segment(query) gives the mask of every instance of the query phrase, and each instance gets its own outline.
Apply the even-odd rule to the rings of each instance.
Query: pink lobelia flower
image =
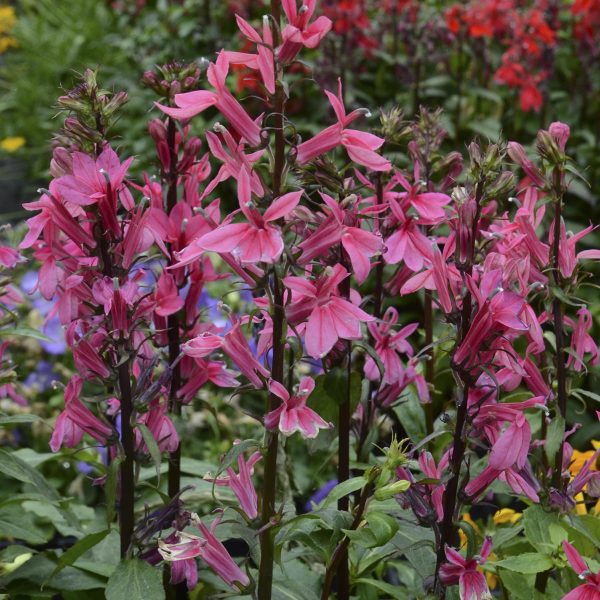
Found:
[[[373,321],[373,317],[351,302],[339,296],[338,286],[350,273],[342,266],[337,264],[314,282],[301,277],[289,276],[283,280],[286,287],[292,291],[292,303],[286,307],[288,318],[295,325],[307,319],[305,334],[306,353],[315,358],[324,358],[339,339],[353,340],[362,338],[361,323]]]
[[[196,514],[192,514],[192,520],[199,528],[202,537],[180,532],[176,533],[178,542],[170,543],[160,539],[158,550],[165,561],[172,562],[192,559],[197,556],[203,560],[231,587],[243,588],[249,585],[250,581],[248,577],[233,560],[223,545],[215,536],[214,532],[221,519],[219,515],[212,523],[210,529],[204,525]]]
[[[269,374],[268,370],[258,362],[241,330],[241,322],[234,319],[232,328],[222,337],[206,332],[187,342],[182,347],[183,354],[193,357],[204,358],[217,349],[222,349],[231,359],[239,369],[257,389],[263,388],[263,381],[260,376],[267,378]]]
[[[591,354],[590,365],[597,365],[599,361],[599,349],[594,339],[589,333],[593,325],[592,315],[586,307],[582,307],[577,311],[578,319],[576,324],[570,319],[566,320],[573,328],[571,343],[572,352],[569,356],[567,363],[568,366],[579,372],[585,367],[583,360],[586,353]]]
[[[328,211],[328,215],[318,228],[297,247],[303,251],[299,260],[300,264],[306,264],[318,256],[326,255],[335,246],[340,243],[348,255],[357,281],[360,285],[367,277],[371,268],[370,258],[378,254],[382,249],[382,240],[380,235],[361,228],[357,217],[359,213],[358,209],[349,210],[347,206],[342,207],[334,198],[319,191]],[[344,204],[350,203],[354,197],[349,197],[344,200]]]
[[[17,249],[6,246],[0,246],[0,265],[1,265],[7,268],[11,268],[15,266],[18,262],[21,262],[25,260],[19,253]]]
[[[405,191],[397,194],[397,197],[400,201],[403,207],[407,205],[412,206],[420,216],[422,224],[437,224],[447,216],[444,207],[449,204],[451,200],[449,196],[443,193],[433,192],[421,191],[422,184],[419,180],[418,168],[415,168],[415,184],[411,185],[403,174],[399,172],[395,174],[394,181],[398,182]]]
[[[218,136],[211,132],[206,132],[206,137],[212,155],[223,163],[216,176],[209,184],[201,196],[201,200],[208,196],[216,187],[220,183],[231,177],[237,181],[238,200],[240,204],[250,202],[252,193],[261,199],[265,193],[260,178],[257,173],[252,170],[252,165],[260,159],[264,151],[260,150],[250,154],[245,154],[243,142],[236,143],[229,131],[222,126],[215,126],[215,130],[221,133],[227,148],[227,152]]]
[[[308,398],[314,389],[315,383],[311,377],[303,377],[300,382],[298,392],[291,396],[283,385],[273,380],[269,381],[269,391],[280,398],[282,402],[279,407],[265,415],[264,419],[265,425],[268,429],[278,429],[285,435],[290,435],[297,431],[305,438],[316,438],[320,429],[332,428],[332,424],[325,421],[314,411],[306,405]]]
[[[83,385],[83,380],[76,374],[69,382],[65,390],[65,408],[57,418],[50,442],[50,447],[53,452],[57,452],[61,446],[74,447],[82,440],[84,432],[88,434],[104,446],[108,438],[112,435],[113,431],[110,426],[98,419],[83,403],[79,398]]]
[[[480,555],[469,559],[464,558],[459,552],[452,548],[448,547],[445,548],[446,558],[448,562],[442,565],[440,569],[440,581],[445,585],[454,585],[458,583],[460,596],[460,600],[491,600],[492,596],[487,585],[485,575],[478,570],[479,566],[485,563],[492,549],[492,542],[490,537],[486,537],[483,543]]]
[[[240,104],[226,87],[226,79],[229,68],[229,63],[226,52],[221,51],[216,62],[209,65],[207,75],[209,83],[215,88],[215,92],[202,90],[176,94],[174,100],[178,108],[172,108],[155,103],[163,112],[175,119],[186,120],[202,112],[211,106],[215,106],[228,120],[237,133],[241,136],[252,146],[257,146],[261,145],[260,129],[259,125],[253,121]]]
[[[303,189],[295,192],[291,192],[276,199],[262,215],[251,203],[240,202],[240,210],[249,222],[243,223],[224,223],[212,231],[200,237],[184,250],[178,254],[179,261],[176,266],[188,264],[197,258],[205,251],[212,251],[220,253],[229,253],[238,258],[242,264],[254,264],[260,262],[273,263],[281,256],[284,246],[281,230],[270,223],[288,215],[297,205],[303,193]]]
[[[296,0],[282,0],[283,8],[288,21],[282,32],[283,43],[278,50],[277,57],[281,63],[289,63],[294,59],[303,46],[310,48],[315,48],[326,34],[331,30],[332,24],[331,20],[324,16],[320,16],[311,24],[309,23],[314,13],[316,6],[316,0],[305,0],[298,9]]]
[[[248,22],[238,15],[236,15],[236,19],[238,27],[244,36],[249,40],[257,45],[257,54],[239,52],[225,51],[230,64],[241,64],[251,69],[254,69],[259,71],[265,87],[270,94],[275,94],[275,75],[273,49],[273,37],[269,23],[268,15],[263,16],[263,33],[262,37]]]
[[[219,486],[229,487],[238,499],[241,508],[248,517],[253,520],[258,516],[257,501],[257,496],[252,479],[254,465],[263,458],[259,451],[253,453],[247,462],[241,453],[238,457],[238,471],[237,475],[232,467],[228,467],[226,470],[227,475],[214,478],[205,475],[204,480]],[[237,440],[234,445],[240,442]]]
[[[386,311],[380,323],[372,322],[367,325],[369,331],[375,342],[375,351],[383,363],[384,369],[383,383],[388,385],[404,381],[405,371],[400,359],[399,352],[411,357],[414,351],[406,338],[412,334],[418,327],[418,323],[409,324],[396,332],[392,329],[398,320],[398,311],[390,306]],[[369,355],[365,363],[365,373],[370,380],[377,380],[380,376],[375,361]]]
[[[156,440],[159,449],[162,453],[163,451],[174,452],[179,446],[179,436],[175,427],[172,421],[168,415],[168,406],[166,402],[160,402],[156,400],[151,403],[149,411],[143,414],[138,421],[146,426]],[[136,428],[135,432],[137,447],[147,453],[148,449],[144,441],[140,431]]]
[[[568,541],[564,540],[562,544],[566,556],[572,568],[576,572],[580,579],[584,579],[585,583],[575,588],[564,596],[562,600],[600,600],[600,573],[592,573],[580,554]]]
[[[179,311],[184,306],[184,299],[178,295],[178,290],[173,277],[164,270],[160,276],[157,283],[155,295],[156,304],[154,310],[158,315],[163,317],[171,315]]]
[[[297,147],[297,154],[296,159],[298,164],[302,165],[340,145],[344,146],[351,160],[374,171],[389,171],[392,163],[374,151],[383,146],[384,140],[372,134],[352,129],[346,127],[366,112],[364,109],[358,109],[347,115],[343,104],[341,79],[339,80],[337,97],[329,91],[325,91],[338,119],[338,123],[327,128]]]

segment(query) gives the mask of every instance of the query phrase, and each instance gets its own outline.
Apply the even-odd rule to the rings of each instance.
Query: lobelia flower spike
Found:
[[[247,141],[250,145],[255,147],[261,145],[260,129],[259,125],[251,119],[245,110],[226,87],[226,79],[229,68],[229,63],[226,52],[221,51],[215,63],[210,63],[207,73],[207,78],[210,84],[215,88],[215,92],[203,90],[175,94],[174,101],[178,108],[173,108],[156,103],[154,104],[166,114],[177,120],[187,120],[213,106],[228,120],[237,133]]]
[[[390,162],[374,151],[381,147],[385,140],[370,133],[347,128],[348,125],[367,112],[365,109],[357,109],[347,115],[344,106],[342,96],[342,82],[338,79],[338,93],[337,97],[329,91],[325,91],[339,122],[327,128],[305,142],[298,145],[296,159],[298,165],[304,165],[319,156],[341,145],[345,148],[351,160],[374,171],[388,171],[392,168]]]
[[[327,429],[334,426],[330,423],[326,422],[313,410],[306,405],[308,398],[314,389],[315,383],[311,377],[303,377],[300,382],[297,393],[290,395],[283,385],[273,380],[269,380],[269,391],[281,399],[282,403],[274,410],[265,415],[264,420],[265,426],[269,429],[279,429],[284,435],[289,436],[298,431],[305,438],[311,439],[316,438],[320,429]]]
[[[229,466],[226,470],[227,475],[214,478],[205,475],[204,480],[213,483],[218,486],[229,487],[233,492],[239,501],[241,508],[248,518],[253,520],[258,516],[258,512],[257,508],[258,504],[256,491],[251,477],[253,473],[254,465],[263,458],[260,452],[254,452],[246,462],[242,454],[238,458],[238,473],[236,474],[233,468]],[[237,440],[234,445],[239,444]]]

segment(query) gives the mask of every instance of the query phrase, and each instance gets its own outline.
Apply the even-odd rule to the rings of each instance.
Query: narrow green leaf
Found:
[[[401,586],[396,586],[379,580],[367,578],[360,578],[354,581],[356,585],[360,584],[367,585],[374,587],[385,594],[386,597],[392,598],[395,600],[406,600],[408,596],[406,589]]]
[[[548,430],[545,446],[544,446],[547,459],[549,464],[554,464],[554,459],[556,454],[560,447],[564,435],[565,427],[565,423],[564,418],[560,415],[556,415],[551,421]]]
[[[358,490],[363,488],[366,483],[365,477],[354,477],[335,486],[331,491],[323,503],[323,509],[345,496]]]
[[[6,425],[21,424],[28,424],[42,420],[38,415],[32,414],[17,414],[19,415],[0,416],[0,426]]]
[[[108,469],[106,483],[104,487],[106,502],[106,512],[107,526],[109,528],[115,517],[116,511],[116,501],[118,481],[119,472],[119,468],[122,461],[121,457],[117,456],[111,463]]]
[[[157,442],[152,433],[147,426],[139,422],[136,426],[139,430],[145,443],[156,470],[156,476],[159,483],[160,483],[161,463],[162,455]]]
[[[57,574],[64,568],[73,564],[79,558],[92,548],[102,541],[110,532],[110,529],[106,529],[102,531],[90,534],[81,539],[74,545],[61,555],[58,561],[58,565],[52,573],[48,580],[52,579]]]

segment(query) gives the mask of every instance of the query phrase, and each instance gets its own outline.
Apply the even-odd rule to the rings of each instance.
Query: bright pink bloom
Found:
[[[370,258],[378,254],[382,249],[382,239],[378,234],[362,229],[357,221],[355,211],[342,208],[332,196],[319,192],[330,214],[316,230],[297,247],[303,251],[300,260],[300,264],[306,264],[318,256],[326,255],[335,246],[340,243],[348,255],[357,281],[360,284],[364,282],[368,275],[371,267]]]
[[[158,447],[161,452],[174,452],[179,446],[179,436],[176,429],[168,414],[168,404],[164,402],[153,401],[149,411],[143,414],[138,420],[138,422],[144,424],[152,434],[157,443]],[[148,449],[138,428],[135,431],[137,447],[147,453]]]
[[[268,370],[259,363],[252,352],[241,330],[241,321],[234,321],[231,329],[222,337],[206,332],[184,344],[182,348],[183,353],[189,356],[203,358],[215,350],[220,348],[227,354],[239,369],[257,389],[263,388],[263,381],[260,376],[267,378],[269,374]]]
[[[283,8],[288,21],[282,32],[283,43],[278,50],[277,57],[281,63],[290,63],[303,47],[314,48],[319,44],[321,40],[331,29],[332,23],[329,18],[322,16],[318,17],[312,24],[309,23],[314,13],[316,6],[316,0],[305,0],[298,9],[296,0],[282,0]]]
[[[307,406],[307,400],[314,389],[315,383],[311,377],[303,377],[300,382],[298,392],[291,396],[283,385],[273,380],[269,381],[269,391],[281,399],[282,403],[274,410],[268,413],[264,418],[265,426],[269,429],[278,429],[285,435],[290,435],[297,431],[305,438],[316,438],[320,429],[332,428],[332,424],[324,421],[317,413]]]
[[[352,129],[348,129],[347,126],[365,113],[364,109],[358,109],[347,115],[342,101],[342,85],[340,79],[337,97],[329,91],[325,91],[338,119],[338,123],[327,128],[297,147],[297,154],[296,159],[298,164],[302,165],[340,145],[345,147],[351,160],[374,171],[389,171],[392,163],[374,151],[383,146],[384,140],[372,134]]]
[[[179,296],[177,287],[174,278],[164,270],[158,280],[155,295],[156,302],[155,311],[159,316],[168,316],[177,312],[184,306],[184,299]]]
[[[230,64],[242,64],[249,68],[254,69],[259,71],[265,87],[270,94],[275,94],[275,77],[273,47],[273,38],[268,17],[263,16],[263,33],[262,37],[248,22],[238,15],[236,15],[236,19],[238,27],[244,36],[249,40],[257,45],[257,54],[253,54],[242,52],[225,51]]]
[[[214,532],[220,522],[221,518],[217,517],[211,525],[210,529],[203,524],[197,515],[193,514],[191,519],[199,528],[202,537],[180,532],[176,533],[178,541],[174,543],[168,543],[160,539],[158,551],[165,561],[172,562],[186,560],[199,556],[203,560],[231,587],[243,588],[249,585],[250,581],[248,577],[233,560],[221,542],[215,537]]]
[[[263,458],[260,452],[254,452],[246,462],[242,454],[238,457],[238,471],[237,475],[231,466],[226,469],[227,476],[220,476],[216,478],[204,477],[205,481],[211,482],[218,486],[229,487],[238,499],[241,508],[251,521],[256,518],[258,514],[257,505],[257,496],[252,479],[254,465]]]
[[[79,376],[74,375],[65,388],[65,408],[57,418],[50,442],[50,448],[56,453],[63,445],[70,448],[74,447],[80,443],[85,432],[101,444],[106,446],[107,440],[113,433],[111,427],[97,418],[83,403],[80,399],[83,381]]]
[[[413,349],[406,339],[418,328],[418,322],[407,325],[395,333],[393,329],[398,320],[398,311],[390,306],[386,311],[380,323],[374,322],[368,324],[368,329],[375,342],[375,352],[383,364],[384,368],[383,384],[393,384],[399,382],[405,377],[404,368],[399,356],[400,352],[412,357]],[[376,363],[369,355],[364,366],[365,373],[370,380],[377,380],[380,376]]]
[[[287,306],[288,317],[294,325],[302,322],[307,318],[305,337],[306,352],[314,358],[321,358],[327,355],[339,339],[353,340],[362,338],[361,322],[373,321],[374,317],[370,316],[353,303],[339,296],[338,284],[350,275],[343,266],[336,264],[330,272],[322,276],[313,283],[305,278],[292,276],[286,277],[284,281],[285,286],[292,291],[292,303]]]
[[[446,218],[446,213],[444,207],[449,204],[451,200],[449,196],[442,193],[421,191],[422,184],[419,180],[418,169],[415,174],[415,184],[411,185],[406,178],[399,171],[394,177],[394,181],[398,182],[406,192],[397,193],[397,197],[400,201],[402,205],[410,205],[415,209],[421,218],[423,224],[435,224]]]
[[[25,260],[19,253],[16,249],[6,246],[0,246],[0,265],[1,265],[7,268],[12,268],[19,262]]]
[[[569,356],[567,365],[577,371],[581,371],[585,366],[583,361],[585,354],[591,353],[590,364],[594,366],[598,364],[599,360],[599,349],[594,339],[590,334],[593,324],[592,316],[590,311],[584,307],[579,309],[577,313],[578,319],[576,324],[569,320],[573,327],[573,332],[571,342],[571,346],[572,352]]]
[[[562,600],[600,600],[600,572],[596,574],[592,573],[580,554],[568,541],[564,540],[562,544],[566,556],[573,569],[581,579],[584,579],[586,583],[580,585],[564,596]]]
[[[217,135],[211,132],[206,132],[207,141],[212,154],[223,163],[216,176],[208,185],[200,198],[206,198],[216,187],[220,183],[230,178],[236,179],[238,200],[241,205],[250,202],[252,193],[261,199],[265,193],[258,174],[252,170],[252,165],[260,159],[264,152],[260,150],[250,154],[244,154],[244,142],[236,143],[229,131],[221,126],[219,130],[226,144],[227,152]]]
[[[444,511],[443,508],[443,495],[445,490],[445,486],[441,481],[445,470],[448,466],[449,462],[449,452],[445,452],[437,466],[434,459],[430,452],[422,452],[419,456],[418,462],[422,472],[427,478],[439,480],[439,483],[431,484],[427,484],[431,492],[431,500],[434,508],[435,508],[438,521],[443,520]]]
[[[216,62],[209,65],[207,75],[209,83],[215,88],[215,92],[203,90],[176,94],[174,100],[178,108],[172,108],[158,104],[155,105],[172,118],[183,120],[187,120],[200,113],[211,106],[215,106],[228,120],[233,128],[252,146],[259,146],[261,143],[260,128],[258,124],[254,122],[226,87],[226,79],[229,68],[229,63],[226,52],[220,52]]]
[[[184,250],[178,254],[178,266],[189,264],[198,258],[205,251],[212,251],[224,254],[231,253],[243,264],[254,264],[260,262],[273,263],[281,256],[284,246],[281,230],[270,223],[288,215],[297,205],[304,191],[292,192],[278,198],[262,214],[252,205],[240,203],[241,211],[248,221],[247,223],[237,223],[225,222],[215,229],[197,239]]]
[[[485,575],[477,570],[479,566],[485,563],[492,549],[492,543],[491,538],[486,537],[483,543],[480,556],[467,559],[462,556],[459,552],[449,547],[445,548],[446,558],[448,562],[442,565],[440,569],[440,580],[445,586],[459,584],[460,600],[486,600],[492,597],[487,585]]]

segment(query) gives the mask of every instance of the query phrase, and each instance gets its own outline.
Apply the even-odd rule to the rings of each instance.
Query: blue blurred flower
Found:
[[[337,479],[331,479],[317,490],[310,498],[307,502],[304,507],[306,512],[310,512],[326,498],[334,487],[338,484]]]
[[[29,373],[24,382],[24,386],[29,389],[34,388],[35,387],[38,392],[43,392],[50,388],[53,382],[58,379],[58,375],[54,372],[52,364],[46,361],[40,361],[33,372]]]

